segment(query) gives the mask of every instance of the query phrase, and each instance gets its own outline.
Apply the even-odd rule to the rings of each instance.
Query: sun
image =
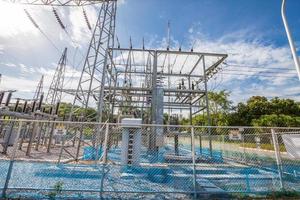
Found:
[[[34,34],[38,32],[38,31],[31,23],[28,19],[24,11],[24,7],[23,5],[5,2],[0,2],[0,37],[13,37],[22,34],[29,34],[27,33]]]

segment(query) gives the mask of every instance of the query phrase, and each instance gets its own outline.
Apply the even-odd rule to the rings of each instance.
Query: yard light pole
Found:
[[[285,12],[286,8],[286,0],[282,0],[281,12],[282,18],[286,32],[289,43],[291,50],[293,58],[298,75],[299,81],[300,79],[300,66],[299,59],[297,55],[296,50],[292,36],[289,29],[288,23],[287,21]]]

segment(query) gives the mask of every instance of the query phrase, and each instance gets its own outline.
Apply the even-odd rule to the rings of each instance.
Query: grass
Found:
[[[278,191],[270,192],[264,195],[249,195],[242,193],[233,194],[232,197],[232,199],[245,200],[256,200],[260,199],[269,200],[278,200],[295,199],[299,199],[300,197],[300,193],[296,191],[292,190],[281,190],[283,191]]]
[[[266,150],[270,150],[274,151],[274,145],[272,144],[260,144],[260,148]],[[257,144],[255,143],[246,143],[242,144],[241,142],[240,146],[242,147],[249,148],[257,148]],[[280,152],[286,152],[285,146],[283,144],[279,146]]]

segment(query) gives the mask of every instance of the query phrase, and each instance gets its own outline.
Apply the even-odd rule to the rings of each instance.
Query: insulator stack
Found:
[[[24,10],[24,11],[28,18],[35,27],[39,29],[39,26],[38,25],[33,18],[29,12],[25,9]]]
[[[17,99],[16,103],[15,104],[14,111],[16,112],[18,108],[20,99]]]
[[[144,51],[145,47],[144,38],[143,39],[143,47],[142,47]]]
[[[49,112],[49,114],[52,114],[53,107],[51,105]]]
[[[4,96],[4,94],[6,93],[2,92],[0,94],[0,106],[1,106]]]
[[[89,21],[85,10],[83,8],[83,15],[86,22],[87,26],[89,30],[92,30],[92,28]]]
[[[38,105],[37,109],[40,110],[41,110],[42,105],[44,96],[45,95],[41,94]]]
[[[62,22],[62,21],[59,16],[55,8],[53,8],[53,12],[57,20],[57,21],[63,30],[64,29],[66,28]]]
[[[5,105],[6,107],[9,106],[10,101],[12,96],[12,92],[9,92],[9,93],[6,100]]]
[[[26,111],[27,105],[27,101],[24,102],[24,103],[22,112],[25,113]]]
[[[117,42],[118,46],[118,49],[120,49],[120,43],[118,37],[116,37]]]
[[[32,106],[31,112],[34,112],[35,111],[36,101],[34,99]]]
[[[55,115],[58,115],[60,104],[60,102],[57,102],[55,110]]]

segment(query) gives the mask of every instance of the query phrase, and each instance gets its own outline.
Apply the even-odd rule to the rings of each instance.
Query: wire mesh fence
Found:
[[[101,196],[110,195],[117,198],[119,194],[129,198],[144,194],[158,195],[163,193],[170,196],[174,194],[192,198],[202,195],[227,195],[233,193],[260,193],[285,190],[294,190],[300,192],[300,150],[299,146],[300,128],[233,127],[209,127],[187,126],[141,125],[112,124],[36,121],[19,121],[8,120],[1,121],[0,170],[0,186],[3,196],[15,197],[33,194],[40,197],[62,196],[72,198],[97,198]]]

